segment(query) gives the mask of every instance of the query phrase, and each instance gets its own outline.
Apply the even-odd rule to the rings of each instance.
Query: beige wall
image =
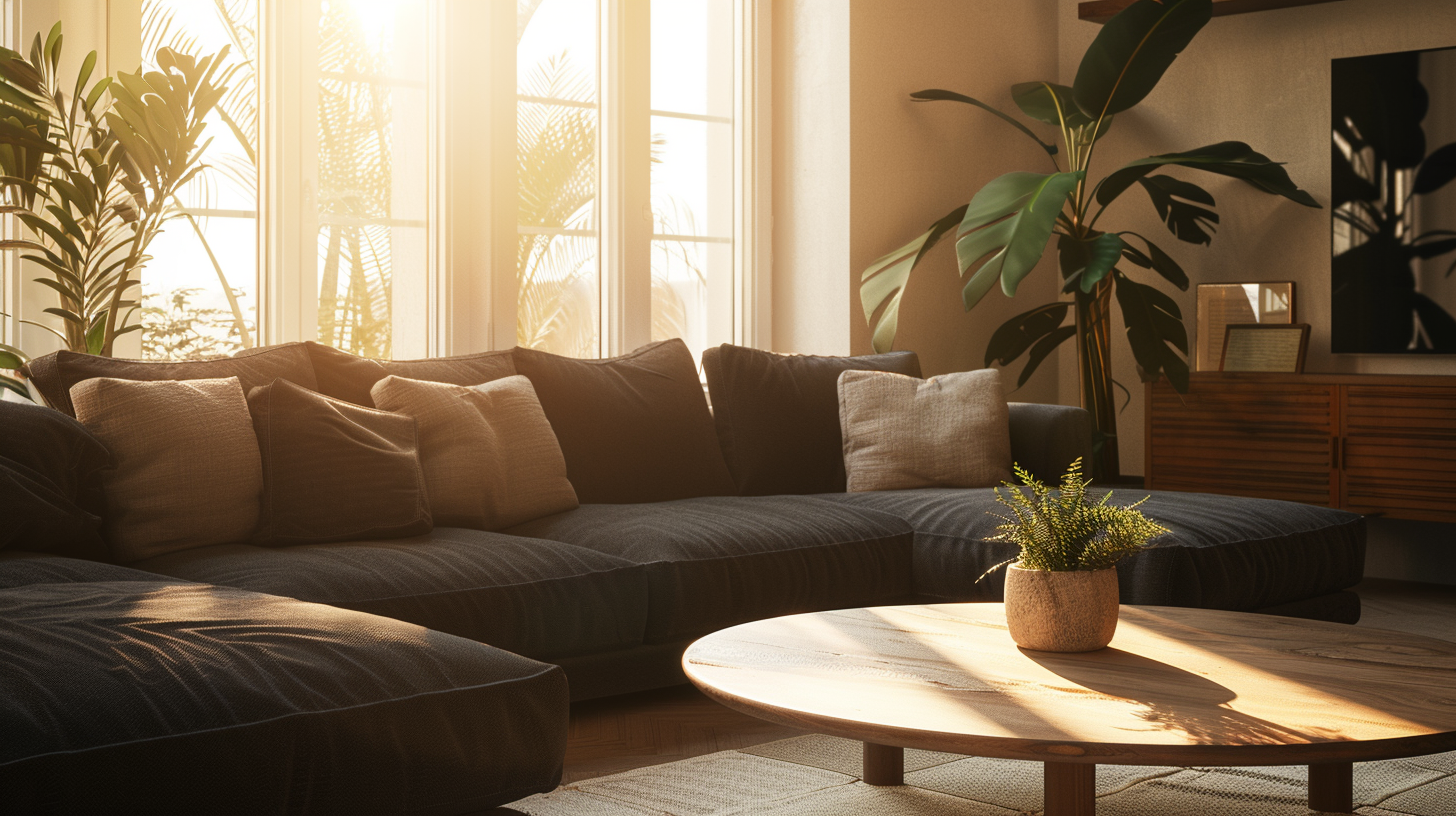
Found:
[[[1016,169],[1032,169],[1047,164],[1042,149],[988,113],[953,103],[915,103],[908,94],[928,87],[955,90],[1011,111],[1010,84],[1032,78],[1051,78],[1056,71],[1055,0],[796,0],[775,3],[774,202],[774,349],[785,353],[868,353],[871,336],[858,299],[858,274],[878,257],[915,237],[993,178]],[[927,374],[981,368],[987,339],[1006,318],[1054,298],[1056,286],[1050,260],[1030,278],[1013,301],[995,290],[970,314],[964,312],[951,240],[946,240],[916,271],[904,298],[897,348],[917,350]],[[1055,360],[1011,398],[1026,401],[1056,402]]]
[[[1224,140],[1242,140],[1274,159],[1285,162],[1292,179],[1327,207],[1329,199],[1330,60],[1337,57],[1456,45],[1456,4],[1446,0],[1343,0],[1337,3],[1214,18],[1180,57],[1152,95],[1136,109],[1120,116],[1094,163],[1092,175],[1097,178],[1126,161],[1161,152],[1180,151]],[[1129,229],[1148,235],[1178,260],[1194,283],[1294,280],[1298,319],[1312,326],[1307,372],[1456,374],[1456,359],[1330,354],[1330,210],[1313,210],[1258,192],[1241,182],[1179,169],[1171,174],[1197,182],[1215,196],[1221,221],[1211,246],[1200,247],[1175,240],[1157,218],[1145,195],[1132,189],[1110,209],[1104,223],[1108,228]],[[1119,419],[1123,473],[1142,474],[1144,452],[1142,394],[1125,340],[1114,340],[1117,379],[1133,388],[1136,398]],[[1076,0],[1059,0],[1060,78],[1070,84],[1084,52],[1099,28],[1076,19]],[[1074,362],[1063,356],[1061,396],[1064,402],[1075,402]],[[1191,333],[1194,322],[1194,287],[1184,294],[1168,288],[1180,304]]]

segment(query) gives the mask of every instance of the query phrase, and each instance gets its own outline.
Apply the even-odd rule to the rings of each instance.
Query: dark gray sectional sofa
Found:
[[[559,437],[583,506],[499,532],[442,528],[414,538],[269,547],[244,542],[190,549],[120,566],[19,550],[0,551],[0,652],[29,656],[6,670],[0,694],[25,703],[1,723],[0,789],[22,793],[20,812],[123,811],[146,804],[149,790],[169,790],[154,811],[184,811],[200,800],[234,812],[469,812],[553,788],[559,779],[569,697],[577,700],[681,683],[681,649],[698,636],[747,620],[813,610],[924,601],[999,600],[1002,578],[975,579],[1014,551],[985,541],[996,521],[991,490],[930,489],[856,494],[828,491],[802,495],[701,495],[717,473],[642,479],[657,501],[591,502],[593,490],[623,492],[624,486],[572,468],[585,460],[600,473],[602,450],[583,454],[580,440],[608,410],[567,416],[579,396],[546,397],[580,379],[566,362],[567,377],[539,374],[543,406]],[[1154,493],[1142,510],[1172,531],[1118,568],[1123,602],[1259,611],[1353,623],[1360,614],[1353,587],[1363,571],[1364,523],[1359,515],[1289,503],[1192,494]],[[285,377],[343,399],[367,400],[367,384],[389,372],[463,383],[515,371],[509,352],[413,363],[366,361],[309,344],[292,344],[217,363],[115,366],[65,353],[38,361],[31,373],[59,408],[69,383],[86,376],[174,378],[241,376],[246,387]],[[1011,431],[1014,458],[1042,478],[1056,478],[1073,458],[1090,456],[1090,424],[1080,408],[1012,404]],[[823,411],[823,380],[855,362],[812,363],[818,389],[795,386],[785,407],[758,399],[791,424]],[[646,469],[678,449],[670,438],[633,466]],[[720,406],[725,362],[714,355],[707,372]],[[774,445],[828,444],[791,433]],[[668,376],[698,381],[691,359]],[[821,461],[823,480],[801,484],[833,484],[833,462]],[[716,434],[727,445],[722,423],[742,406],[720,412]],[[696,478],[695,495],[673,497],[677,487]],[[642,399],[641,381],[628,378],[622,390]],[[875,364],[914,369],[913,356]],[[623,431],[640,448],[651,430]],[[745,490],[731,452],[726,472]],[[156,603],[158,627],[140,625]],[[644,363],[653,382],[668,375]],[[114,706],[118,717],[91,721]]]

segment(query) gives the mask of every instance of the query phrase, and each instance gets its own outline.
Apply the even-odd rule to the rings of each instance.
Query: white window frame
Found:
[[[641,0],[600,0],[598,87],[598,246],[600,309],[599,355],[608,357],[624,353],[651,341],[651,252],[654,239],[650,184],[650,127],[652,111],[650,103],[650,4]],[[770,6],[768,0],[734,0],[733,151],[733,251],[731,288],[725,286],[732,301],[732,339],[735,344],[771,348],[771,187]],[[515,256],[516,214],[513,201],[495,203],[490,229],[496,282],[491,288],[491,335],[495,349],[514,346],[517,304]],[[515,98],[514,27],[506,33],[504,20],[496,22],[495,49],[510,46],[511,63],[499,66],[491,78],[496,98],[509,100],[513,136]],[[495,178],[515,178],[514,141],[507,150],[495,153]],[[493,114],[500,122],[508,112],[496,107]]]
[[[404,280],[396,267],[395,288],[413,302],[425,304],[423,321],[396,318],[391,335],[395,358],[448,355],[514,347],[517,303],[515,153],[515,3],[496,0],[430,0],[428,240],[425,267]],[[309,164],[314,154],[305,143],[313,134],[301,84],[307,50],[298,39],[318,0],[259,0],[259,64],[257,344],[269,344],[314,338],[317,333],[317,210]],[[645,0],[603,0],[599,73],[601,186],[599,216],[602,356],[621,354],[651,340],[650,77],[647,49],[630,50],[619,45],[633,31],[651,30]],[[743,345],[771,348],[771,56],[769,0],[734,0],[734,162],[733,342]],[[0,36],[19,49],[28,24],[60,16],[59,0],[0,0]],[[0,304],[15,317],[30,316],[34,290],[12,251],[0,269]],[[6,343],[23,339],[14,319],[0,330]],[[141,0],[88,0],[96,7],[137,6]],[[630,102],[637,114],[627,118],[617,100]],[[69,52],[106,45],[75,42]]]

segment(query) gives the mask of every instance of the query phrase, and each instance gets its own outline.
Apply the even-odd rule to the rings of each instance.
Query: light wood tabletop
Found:
[[[1347,812],[1352,808],[1351,763],[1456,750],[1456,643],[1408,634],[1282,617],[1196,609],[1123,606],[1116,636],[1107,649],[1075,655],[1021,650],[1010,640],[1001,604],[947,604],[842,610],[783,617],[736,626],[696,641],[684,655],[684,670],[705,693],[726,705],[768,720],[865,742],[866,782],[898,785],[903,747],[1045,762],[1048,816],[1092,813],[1095,764],[1236,766],[1310,764],[1310,803],[1315,810]]]

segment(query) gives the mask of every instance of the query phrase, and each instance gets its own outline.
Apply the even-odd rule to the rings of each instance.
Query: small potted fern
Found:
[[[1020,556],[993,567],[987,574],[1009,564],[1005,587],[1005,604],[1008,628],[1014,641],[1024,649],[1058,652],[1083,652],[1104,648],[1112,639],[1118,621],[1119,599],[1115,562],[1145,547],[1154,538],[1168,531],[1136,510],[1147,498],[1126,506],[1112,506],[1110,491],[1094,504],[1087,500],[1086,489],[1091,481],[1082,479],[1080,458],[1069,467],[1058,490],[1051,489],[1018,465],[1015,470],[1026,490],[1005,482],[1006,491],[996,488],[997,500],[1010,509],[1014,518],[996,514],[1004,522],[990,541],[1008,541],[1020,546]]]

